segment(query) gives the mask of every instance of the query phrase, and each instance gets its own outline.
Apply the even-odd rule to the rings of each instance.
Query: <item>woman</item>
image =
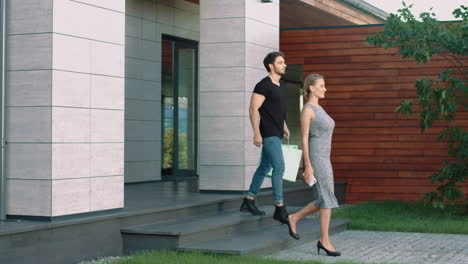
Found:
[[[320,211],[320,239],[317,243],[318,255],[321,248],[330,256],[339,256],[342,254],[335,250],[329,239],[329,227],[331,215],[331,209],[338,207],[338,203],[334,194],[334,187],[333,172],[330,160],[331,140],[335,122],[325,111],[319,104],[319,99],[324,99],[326,91],[324,77],[318,74],[309,74],[304,81],[304,97],[308,100],[304,106],[301,115],[301,132],[304,167],[303,179],[307,182],[317,181],[312,187],[316,199],[297,212],[289,215],[289,220],[292,233],[296,233],[296,223],[301,219],[306,216],[314,213]]]

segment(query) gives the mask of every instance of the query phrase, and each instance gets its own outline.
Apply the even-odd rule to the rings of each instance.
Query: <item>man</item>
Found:
[[[289,131],[285,121],[286,109],[286,94],[284,82],[280,80],[285,73],[286,66],[283,53],[279,52],[271,52],[265,57],[263,62],[265,67],[269,74],[256,85],[252,94],[249,110],[250,119],[254,134],[253,143],[258,147],[262,147],[262,151],[260,164],[253,176],[247,196],[245,197],[239,211],[248,212],[254,215],[262,215],[266,214],[255,206],[255,197],[259,191],[265,177],[273,167],[272,178],[271,177],[275,204],[275,212],[273,218],[282,223],[289,223],[288,218],[288,214],[283,203],[283,191],[282,180],[285,168],[283,154],[281,145],[283,137],[289,138]]]

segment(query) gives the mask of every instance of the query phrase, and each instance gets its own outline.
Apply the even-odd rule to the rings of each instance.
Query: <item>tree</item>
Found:
[[[468,179],[468,132],[455,125],[457,111],[468,111],[468,74],[465,64],[468,53],[468,7],[462,6],[453,12],[454,16],[462,21],[442,23],[437,21],[434,13],[421,13],[418,20],[411,12],[412,5],[408,6],[403,2],[403,8],[398,10],[398,14],[390,14],[388,18],[383,31],[371,36],[366,39],[366,44],[386,48],[398,48],[398,54],[404,59],[412,59],[419,64],[429,63],[436,55],[449,62],[453,66],[448,70],[441,70],[438,78],[434,80],[427,77],[417,81],[415,85],[417,96],[416,100],[405,100],[396,108],[396,112],[409,115],[413,113],[413,105],[419,105],[420,126],[423,132],[432,127],[434,121],[441,120],[448,124],[448,128],[440,133],[438,141],[448,141],[449,145],[448,153],[452,158],[448,161],[443,162],[442,169],[430,176],[432,184],[438,184],[437,190],[424,194],[424,201],[431,204],[436,208],[444,208],[447,204],[451,205],[461,201],[465,203],[465,214],[468,214],[468,197],[464,196],[461,189]]]
[[[163,161],[162,168],[172,168],[173,166],[173,160],[174,140],[174,129],[172,128],[168,128],[164,136],[163,143],[164,143],[163,150]]]

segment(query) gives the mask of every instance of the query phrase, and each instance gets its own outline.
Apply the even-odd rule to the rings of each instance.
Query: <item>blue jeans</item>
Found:
[[[265,177],[273,167],[272,175],[272,178],[271,178],[275,203],[279,204],[283,204],[283,189],[282,180],[285,168],[284,159],[282,149],[282,140],[276,136],[271,137],[263,138],[263,142],[261,160],[259,166],[254,174],[247,196],[248,195],[254,198],[259,191]]]

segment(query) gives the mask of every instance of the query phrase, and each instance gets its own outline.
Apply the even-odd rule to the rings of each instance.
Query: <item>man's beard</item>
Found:
[[[284,71],[280,71],[275,69],[274,72],[278,75],[282,76],[285,75],[285,69]]]

